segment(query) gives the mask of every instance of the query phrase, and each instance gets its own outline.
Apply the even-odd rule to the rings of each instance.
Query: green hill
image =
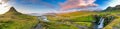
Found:
[[[115,23],[114,20],[118,19],[119,17],[115,15],[117,15],[120,14],[119,12],[120,12],[120,5],[116,6],[116,7],[109,7],[105,10],[100,12],[96,12],[96,11],[94,12],[94,11],[77,11],[78,12],[60,13],[60,14],[56,14],[52,16],[52,15],[47,16],[50,21],[56,23],[57,22],[58,23],[58,22],[61,22],[64,23],[65,25],[68,25],[69,24],[69,26],[74,26],[74,28],[76,28],[76,29],[81,29],[85,27],[87,27],[87,29],[93,29],[93,27],[94,26],[93,23],[94,21],[98,21],[96,20],[96,17],[94,17],[94,15],[98,15],[99,17],[104,17],[105,18],[105,22],[104,25],[106,29],[111,29],[109,27],[106,26],[112,26],[110,25],[112,22],[113,24]],[[76,28],[75,24],[76,24],[82,28]],[[114,16],[115,17],[115,19],[111,19],[110,16]],[[49,25],[54,27],[54,25]],[[60,27],[55,27],[55,28],[60,28]],[[52,28],[52,27],[48,27],[48,28]],[[64,28],[64,27],[61,27],[61,28]],[[68,29],[69,27],[66,28]],[[119,22],[119,20],[117,22]],[[118,18],[117,17],[118,17]],[[81,26],[82,26],[82,27]]]
[[[96,12],[91,12],[91,11],[76,11],[76,12],[69,12],[69,13],[60,13],[61,14],[49,15],[47,16],[49,21],[50,20],[52,23],[55,23],[53,25],[50,25],[50,27],[47,27],[50,28],[50,29],[53,28],[54,29],[54,28],[58,28],[58,29],[82,29],[83,27],[84,29],[92,29],[93,27],[92,22],[95,21],[95,18],[93,17],[93,14],[96,14]],[[56,24],[58,27],[55,27]],[[58,26],[61,25],[61,27]],[[64,25],[62,25],[63,23]],[[53,26],[51,27],[51,26]],[[58,24],[59,23],[59,24]],[[49,24],[48,25],[49,25]],[[58,24],[58,25],[57,24]],[[54,28],[53,28],[54,27]],[[71,28],[72,27],[72,28]]]
[[[120,16],[118,15],[120,15],[119,11],[120,13],[120,5],[119,5],[115,7],[109,7],[105,10],[101,12],[86,11],[79,11],[66,13],[62,13],[53,15],[46,15],[49,21],[50,19],[50,22],[44,22],[40,21],[40,24],[44,27],[42,28],[53,29],[84,29],[82,28],[87,29],[93,29],[94,26],[93,23],[94,22],[96,21],[96,17],[93,16],[98,15],[99,17],[103,17],[103,16],[107,18],[108,19],[110,19],[109,15],[110,16],[112,15],[118,18],[114,18],[116,19],[112,21],[113,20],[108,20],[110,21],[109,24],[106,20],[107,23],[104,23],[109,25],[106,26],[105,24],[105,29],[111,29],[114,27],[112,26],[117,26],[118,25],[120,21],[119,22],[120,18],[119,20]],[[28,16],[30,15],[23,14],[19,12],[13,7],[11,7],[9,11],[4,14],[0,15],[0,29],[31,29],[32,28],[38,23],[37,18],[38,17],[32,16]]]
[[[119,27],[120,23],[120,5],[115,6],[117,7],[108,7],[105,11],[107,12],[105,13],[110,13],[112,15],[116,16],[118,18],[116,18],[110,23],[105,27],[102,29],[120,29],[120,25]]]
[[[37,24],[37,20],[35,19],[38,19],[34,16],[30,16],[25,14],[20,13],[17,11],[16,10],[14,7],[11,7],[9,11],[4,14],[0,15],[0,29],[30,29]]]
[[[118,5],[114,7],[109,7],[105,10],[104,11],[108,12],[109,11],[113,12],[118,11],[120,11],[120,5]]]

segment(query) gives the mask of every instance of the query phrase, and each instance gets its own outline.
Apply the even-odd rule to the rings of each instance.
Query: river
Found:
[[[95,27],[94,25],[95,28],[93,29],[102,29],[104,26],[104,21],[105,19],[101,17],[98,23],[95,23]],[[40,23],[40,20],[44,22],[49,22],[49,21],[46,16],[38,16],[38,19],[37,19]],[[39,23],[35,26],[35,28],[33,29],[43,29],[42,25]]]
[[[38,25],[37,23],[34,29],[43,29],[43,27],[40,23],[40,20],[45,22],[49,22],[49,21],[46,16],[38,16],[37,19],[38,17],[37,21],[38,19]]]

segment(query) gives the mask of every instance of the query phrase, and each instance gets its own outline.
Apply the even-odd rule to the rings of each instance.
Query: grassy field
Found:
[[[12,16],[13,17],[15,18],[11,18],[11,16],[6,16],[0,16],[0,29],[30,29],[37,24],[37,22],[36,17],[32,16],[23,15],[17,16],[19,15],[15,16]],[[1,17],[2,17],[2,18],[1,19]]]
[[[117,25],[120,23],[120,16],[119,15],[120,13],[116,12],[112,12],[110,13],[118,18],[115,19],[105,27],[103,28],[106,29],[112,29]],[[120,29],[119,26],[118,29]]]
[[[95,17],[94,19],[93,15],[98,13],[94,12],[89,12],[81,11],[77,11],[79,12],[74,12],[61,14],[58,14],[54,16],[47,16],[48,18],[51,22],[56,22],[54,23],[59,22],[61,22],[66,25],[73,26],[75,27],[69,28],[71,27],[65,28],[63,27],[65,26],[63,25],[60,26],[64,26],[62,27],[60,28],[62,29],[70,29],[74,28],[77,29],[81,29],[74,24],[76,24],[80,26],[83,26],[88,28],[92,28],[92,22],[95,21]],[[55,27],[55,28],[59,28],[60,27]],[[56,24],[51,25],[54,26]],[[87,14],[86,15],[86,13],[87,13]]]
[[[81,26],[92,27],[92,23],[90,22],[75,22],[73,23],[77,24]]]
[[[120,22],[120,12],[119,14],[120,11],[115,10],[117,11],[115,11],[111,11],[99,12],[85,11],[81,11],[66,13],[62,13],[54,15],[47,15],[48,20],[50,20],[50,22],[45,22],[41,21],[40,23],[43,27],[45,29],[84,29],[82,28],[92,29],[93,27],[93,22],[97,21],[95,20],[97,19],[93,16],[95,15],[99,15],[100,17],[104,17],[104,16],[109,19],[109,15],[112,15],[116,17],[114,20],[109,23],[110,24],[106,23],[104,24],[109,24],[103,28],[106,29],[113,29],[114,26],[120,27],[118,26],[117,26]],[[0,29],[32,29],[38,22],[37,17],[24,14],[22,14],[20,13],[15,10],[13,9],[15,8],[11,8],[11,10],[4,14],[0,15]]]
[[[115,26],[115,24],[117,24],[117,21],[119,23],[120,21],[119,21],[120,19],[119,19],[120,17],[117,15],[120,14],[119,11],[112,11],[112,12],[110,11],[110,12],[72,12],[73,13],[57,14],[56,16],[48,16],[48,19],[54,22],[58,22],[59,21],[59,22],[64,22],[65,23],[67,20],[68,22],[72,22],[81,26],[86,26],[86,27],[92,28],[93,25],[92,25],[92,22],[96,21],[96,19],[93,17],[93,15],[98,15],[102,17],[105,16],[105,17],[108,17],[109,20],[109,16],[114,16],[118,18],[116,18],[111,22],[110,23],[107,23],[109,25],[105,26],[105,28],[104,29],[112,29],[113,26]],[[86,14],[86,13],[88,13]],[[117,20],[115,21],[115,20]],[[105,23],[106,24],[106,23]]]
[[[120,6],[119,5],[115,7],[111,7],[107,8],[105,13],[108,13],[112,15],[116,16],[116,17],[113,21],[103,28],[104,29],[116,29],[114,28],[119,29],[120,29],[119,25],[120,23]],[[117,27],[118,28],[116,28],[116,27]]]
[[[75,26],[71,24],[70,25],[64,24],[63,23],[56,23],[54,22],[54,23],[53,22],[46,23],[42,25],[45,25],[46,29],[79,29]],[[45,24],[46,24],[46,25]]]
[[[0,15],[0,29],[30,29],[34,27],[37,23],[39,21],[35,20],[38,19],[34,16],[30,16],[25,14],[22,14],[18,12],[12,7],[9,11],[4,14]]]

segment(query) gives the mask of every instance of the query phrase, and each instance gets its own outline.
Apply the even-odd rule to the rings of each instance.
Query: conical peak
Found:
[[[20,14],[22,13],[17,12],[15,8],[13,7],[11,7],[9,11],[4,14],[10,14],[8,15],[13,14]]]
[[[13,7],[12,6],[8,12],[17,12],[15,8]]]
[[[9,8],[12,9],[16,9],[13,7]]]

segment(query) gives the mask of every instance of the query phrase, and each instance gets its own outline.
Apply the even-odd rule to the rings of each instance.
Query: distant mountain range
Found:
[[[87,10],[75,11],[76,12],[102,12],[100,11],[104,12],[113,11],[118,11],[119,10],[120,12],[119,8],[120,10],[120,5],[118,5],[114,7],[109,7],[104,10],[100,9],[92,10],[94,11]],[[42,14],[36,13],[31,13],[27,15],[38,16],[47,15],[51,15],[60,14],[64,14],[62,13],[46,13]],[[68,12],[71,13],[73,12]]]
[[[120,11],[120,5],[118,5],[114,7],[109,7],[103,11]]]

